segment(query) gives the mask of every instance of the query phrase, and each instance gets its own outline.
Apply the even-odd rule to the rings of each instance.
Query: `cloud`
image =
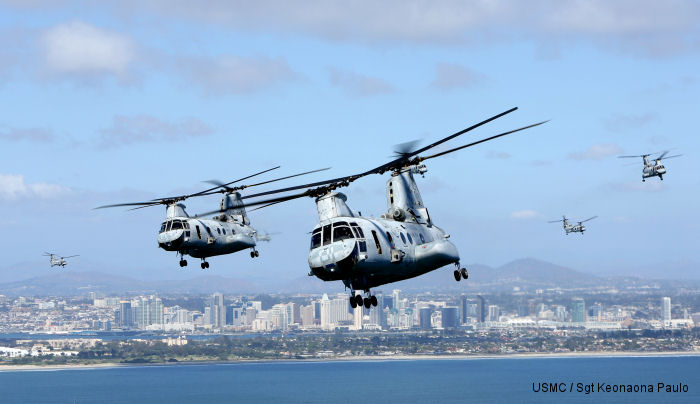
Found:
[[[214,58],[206,57],[183,57],[173,60],[176,70],[185,78],[198,85],[208,94],[245,94],[271,87],[278,84],[298,79],[298,74],[294,72],[283,58],[270,58],[264,57],[246,58],[230,55],[222,55]]]
[[[489,151],[486,156],[487,158],[492,159],[508,159],[512,156],[509,153],[505,152],[501,152]]]
[[[0,130],[0,140],[15,141],[21,141],[25,140],[31,142],[50,142],[54,140],[54,136],[52,132],[46,129],[40,128],[27,128],[23,129],[17,128],[8,128],[4,130]]]
[[[622,149],[616,144],[596,144],[592,145],[589,149],[584,152],[575,152],[569,154],[569,158],[576,160],[601,160],[606,157],[622,153]]]
[[[335,86],[339,87],[352,94],[363,96],[368,96],[392,93],[396,91],[394,87],[383,79],[367,76],[352,72],[331,67],[328,70],[330,77],[330,82]]]
[[[673,0],[666,2],[651,0],[590,1],[572,0],[565,1],[537,0],[525,2],[514,0],[493,1],[481,0],[466,2],[459,0],[428,2],[421,0],[355,1],[351,2],[303,0],[292,2],[269,0],[251,2],[217,0],[209,1],[205,8],[198,1],[179,1],[157,0],[145,1],[125,0],[114,4],[124,12],[139,13],[145,11],[170,17],[201,21],[243,30],[286,33],[291,32],[338,41],[392,42],[428,44],[452,44],[479,43],[523,37],[533,38],[542,43],[569,41],[588,41],[600,47],[620,51],[637,53],[653,57],[697,50],[700,15],[700,4],[692,0]]]
[[[543,215],[533,210],[517,210],[519,211],[514,211],[510,213],[510,217],[514,219],[534,219],[541,218],[544,216]]]
[[[648,112],[641,114],[616,114],[605,120],[604,123],[607,129],[618,132],[626,130],[643,128],[645,126],[656,119],[656,115],[652,112]]]
[[[45,66],[49,73],[64,76],[86,78],[93,78],[106,75],[126,78],[130,67],[136,56],[135,47],[131,39],[126,36],[104,30],[92,25],[79,21],[74,21],[68,23],[56,25],[45,32],[41,40]]]
[[[623,183],[610,183],[605,186],[608,190],[619,192],[623,192],[627,193],[632,192],[662,192],[668,188],[660,181],[655,178],[651,178],[644,182],[640,181],[631,181]]]
[[[70,189],[56,184],[40,183],[26,184],[24,175],[6,174],[0,174],[0,200],[14,200],[26,198],[53,199],[70,192]]]
[[[435,78],[431,84],[432,87],[442,90],[450,90],[458,88],[467,88],[475,86],[485,81],[487,77],[466,67],[457,64],[443,63],[437,63],[435,67],[436,73]]]
[[[207,136],[215,131],[212,128],[200,120],[195,118],[188,118],[176,123],[170,123],[150,115],[141,114],[133,116],[115,115],[111,126],[100,131],[101,135],[100,146],[105,147],[112,147],[143,142],[182,140],[193,137]]]

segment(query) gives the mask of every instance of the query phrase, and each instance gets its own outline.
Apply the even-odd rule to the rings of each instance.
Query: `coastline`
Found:
[[[72,370],[87,370],[132,367],[173,366],[181,366],[258,363],[302,363],[328,362],[397,361],[433,360],[471,360],[500,359],[504,360],[513,359],[549,359],[572,358],[599,358],[622,357],[662,357],[685,356],[700,356],[700,351],[640,352],[618,352],[592,351],[590,352],[539,353],[496,354],[480,355],[398,355],[344,356],[324,358],[302,359],[271,359],[251,360],[247,359],[220,361],[183,361],[172,363],[167,362],[159,363],[103,363],[81,364],[49,364],[45,365],[33,364],[12,365],[4,364],[0,365],[0,372],[23,371],[49,371]]]

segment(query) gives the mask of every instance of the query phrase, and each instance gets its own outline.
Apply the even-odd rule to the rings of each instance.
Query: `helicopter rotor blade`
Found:
[[[669,151],[667,150],[665,151],[663,151],[662,154],[661,154],[656,158],[653,160],[660,160],[664,158],[668,153]]]
[[[533,127],[538,126],[547,122],[549,120],[544,121],[533,124],[516,129],[498,134],[481,140],[477,141],[458,147],[432,155],[420,158],[421,161],[433,158],[438,157],[469,147],[500,137]]]
[[[331,167],[324,168],[308,171],[291,175],[270,180],[252,184],[250,184],[232,188],[227,187],[226,184],[221,184],[220,182],[213,180],[207,182],[220,184],[218,188],[224,188],[210,191],[203,191],[192,195],[201,196],[208,195],[225,192],[230,192],[243,189],[266,184],[300,176],[314,173],[322,171],[329,170]]]
[[[61,257],[63,259],[75,257],[77,257],[80,255],[73,255],[69,256]]]
[[[594,219],[598,217],[599,216],[594,216],[585,220],[580,221],[579,223],[581,223],[589,221]]]
[[[682,154],[677,154],[679,155],[674,155],[662,158],[664,159],[668,159],[682,156]]]
[[[215,180],[209,180],[203,182],[213,183],[217,185],[216,187],[210,188],[206,190],[201,191],[195,194],[192,194],[192,196],[203,194],[207,192],[213,191],[223,187],[226,187],[233,184],[265,173],[279,168],[282,166],[278,166],[265,170],[259,172],[227,183],[222,184]]]
[[[305,188],[328,186],[328,191],[339,187],[346,186],[350,183],[358,179],[371,174],[381,174],[389,170],[400,167],[406,164],[411,157],[437,146],[445,142],[479,127],[501,117],[518,109],[514,107],[453,134],[422,148],[413,151],[399,157],[389,162],[364,172],[356,174],[323,181],[305,184],[243,196],[242,199],[264,196],[273,194],[293,191]],[[320,190],[314,193],[309,188],[308,191],[312,193],[307,193],[308,196],[316,196]]]
[[[92,209],[99,209],[116,207],[133,206],[146,207],[161,204],[161,202],[151,201],[147,201],[149,202],[139,202],[125,203],[106,205],[100,206]]]
[[[258,209],[273,205],[278,203],[309,196],[313,196],[307,191],[297,194],[287,195],[279,197],[247,203],[241,206],[246,208],[260,205],[265,205],[258,208]],[[195,215],[195,217],[201,217],[225,212],[221,209],[217,209]]]
[[[548,221],[548,223],[553,223],[562,222],[563,220],[564,219],[560,219],[561,220]]]

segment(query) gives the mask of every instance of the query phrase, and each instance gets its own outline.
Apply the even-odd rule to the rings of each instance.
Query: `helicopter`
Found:
[[[424,161],[545,123],[545,121],[519,128],[432,155],[423,156],[419,154],[514,111],[515,107],[422,148],[412,151],[405,149],[398,152],[396,158],[385,164],[361,173],[328,180],[247,195],[243,199],[264,196],[307,188],[304,192],[246,203],[246,206],[262,205],[263,207],[304,197],[314,197],[320,222],[311,230],[311,240],[308,262],[310,269],[309,276],[315,276],[324,281],[341,281],[350,292],[349,302],[352,309],[362,305],[367,309],[377,305],[377,298],[371,292],[371,288],[390,283],[416,277],[450,264],[455,265],[454,276],[456,281],[469,278],[467,269],[460,266],[460,257],[456,247],[449,239],[451,235],[435,224],[423,202],[413,175],[423,175],[428,171]],[[367,217],[348,208],[346,195],[334,190],[346,186],[358,179],[371,174],[383,174],[387,172],[391,174],[386,184],[387,212],[378,218]],[[365,297],[355,291],[364,291]],[[203,215],[218,213],[214,211]]]
[[[663,175],[667,172],[665,166],[661,162],[662,159],[666,159],[683,156],[680,154],[666,157],[669,151],[665,151],[657,157],[653,159],[654,163],[651,162],[649,158],[653,153],[640,155],[618,156],[618,158],[633,158],[642,157],[644,166],[642,173],[642,180],[644,183],[646,178],[657,176],[663,181]]]
[[[577,232],[581,233],[582,236],[586,229],[583,223],[597,218],[597,216],[594,216],[585,220],[579,221],[577,225],[572,225],[566,217],[562,215],[563,219],[560,220],[550,221],[547,223],[552,223],[563,222],[563,229],[565,230],[565,234],[573,233]]]
[[[157,238],[158,246],[167,251],[175,251],[180,257],[179,266],[184,267],[188,265],[185,255],[201,259],[201,269],[209,268],[208,257],[229,254],[251,248],[250,255],[252,259],[260,256],[256,248],[256,241],[263,239],[270,240],[269,235],[260,235],[250,224],[249,218],[241,201],[241,195],[238,191],[248,188],[329,169],[327,168],[301,173],[253,184],[230,187],[230,185],[279,168],[278,166],[224,184],[215,180],[206,181],[216,186],[196,193],[155,199],[151,201],[124,203],[100,206],[94,209],[129,206],[133,206],[131,210],[160,205],[166,205],[166,219],[162,223]],[[188,216],[185,205],[181,202],[189,198],[215,194],[223,193],[220,205],[221,214],[211,219]]]
[[[57,255],[53,253],[46,252],[42,255],[49,257],[50,261],[50,266],[52,267],[57,266],[64,267],[68,264],[67,263],[66,259],[76,257],[80,255],[74,255],[62,257],[58,257]]]

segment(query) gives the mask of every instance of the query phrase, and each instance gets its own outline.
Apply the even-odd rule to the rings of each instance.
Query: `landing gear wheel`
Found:
[[[200,263],[201,269],[205,269],[206,267],[206,262],[202,262],[201,265]]]
[[[454,269],[454,277],[456,281],[460,281],[461,279],[461,275],[460,271],[456,269],[455,271]]]
[[[183,259],[182,258],[179,262],[180,267],[184,267],[187,266],[187,261]]]
[[[205,262],[205,267],[208,268],[209,268],[209,263],[207,262]]]
[[[354,297],[355,299],[356,306],[360,306],[363,305],[363,299],[361,295],[357,295]]]
[[[256,249],[256,251],[254,251],[254,255],[255,257],[259,257],[259,253]]]
[[[250,254],[251,258],[255,258],[256,254],[255,256],[255,251],[251,251]]]
[[[367,309],[369,309],[372,303],[370,298],[365,298],[363,299],[364,303],[364,307]]]
[[[355,297],[351,295],[349,299],[351,307],[354,309],[357,307],[357,302],[356,304]]]
[[[378,303],[376,296],[372,295],[370,298],[371,302],[371,305],[375,307],[379,304]]]
[[[461,268],[460,271],[462,278],[466,280],[467,278],[468,280],[468,272],[466,268]]]

